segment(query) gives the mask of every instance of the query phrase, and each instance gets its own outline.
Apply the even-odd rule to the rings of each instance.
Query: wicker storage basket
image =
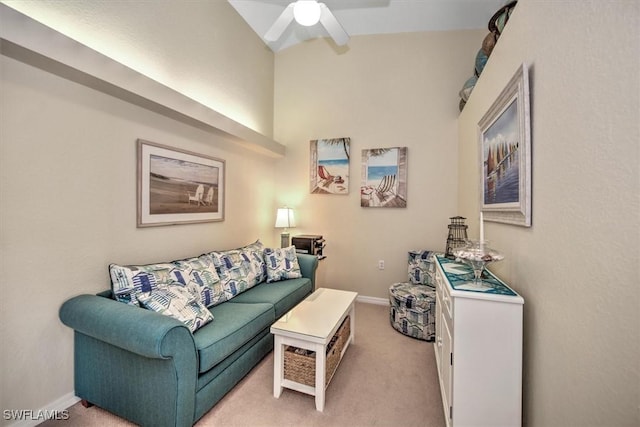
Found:
[[[286,346],[284,354],[284,378],[293,381],[310,386],[315,386],[315,366],[316,360],[314,351],[299,348],[292,346]],[[350,335],[350,317],[347,316],[327,346],[326,363],[325,388],[337,367],[343,350]]]

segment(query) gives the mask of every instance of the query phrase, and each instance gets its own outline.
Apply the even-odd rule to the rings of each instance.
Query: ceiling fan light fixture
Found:
[[[297,23],[304,26],[312,26],[319,22],[321,14],[321,10],[320,6],[316,0],[298,0],[294,5],[293,11],[294,17]]]

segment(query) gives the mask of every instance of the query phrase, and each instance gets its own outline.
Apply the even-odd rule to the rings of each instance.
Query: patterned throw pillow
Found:
[[[267,274],[263,253],[264,245],[258,240],[239,249],[204,254],[198,257],[157,264],[121,266],[114,264],[109,265],[112,288],[116,300],[138,306],[139,304],[137,297],[142,292],[148,293],[156,289],[176,282],[181,284],[195,296],[199,297],[201,303],[207,307],[217,305],[250,288],[266,280]]]
[[[180,277],[177,281],[187,287],[188,290],[200,298],[200,302],[207,307],[212,306],[224,301],[220,301],[223,292],[221,290],[220,279],[216,270],[212,256],[209,254],[205,254],[198,257],[182,260],[172,262],[181,272]]]
[[[289,246],[291,247],[274,249],[266,248],[264,251],[265,262],[267,267],[267,283],[288,279],[298,278],[302,277],[297,257],[296,251],[294,246]]]
[[[425,250],[421,251],[410,251],[408,254],[408,271],[409,281],[413,284],[421,284],[435,287],[433,279],[435,272],[435,263],[434,252]]]
[[[253,280],[254,283],[250,286],[264,282],[267,277],[267,271],[263,253],[265,246],[258,240],[255,242],[239,249],[248,257]]]
[[[114,264],[109,266],[113,292],[116,300],[138,306],[137,296],[143,292],[150,292],[161,286],[165,286],[176,282],[185,286],[194,296],[198,296],[205,306],[216,305],[218,298],[220,281],[212,257],[206,254],[199,257],[158,264],[122,266]]]
[[[158,264],[123,266],[112,264],[109,267],[111,280],[112,290],[116,300],[129,304],[139,306],[137,298],[138,294],[151,292],[161,286],[165,286],[175,282],[179,282],[183,281],[182,272],[173,263],[163,263]]]
[[[220,279],[221,288],[224,295],[224,300],[228,300],[250,288],[249,283],[255,280],[252,276],[250,268],[250,264],[248,256],[239,249],[218,252],[210,252]]]
[[[184,323],[193,332],[213,320],[213,316],[209,310],[201,303],[198,296],[194,296],[187,288],[180,284],[175,283],[157,288],[151,292],[147,293],[142,293],[137,296],[138,300],[143,307],[174,318]]]

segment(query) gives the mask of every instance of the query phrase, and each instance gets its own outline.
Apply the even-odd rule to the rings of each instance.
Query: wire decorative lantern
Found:
[[[457,248],[465,246],[467,238],[467,228],[468,226],[463,223],[467,218],[459,216],[450,217],[451,222],[448,226],[448,235],[446,245],[445,257],[453,259],[454,258],[453,251]]]

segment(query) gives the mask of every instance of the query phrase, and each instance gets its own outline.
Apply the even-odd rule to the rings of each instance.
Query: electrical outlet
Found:
[[[380,270],[384,270],[385,266],[385,264],[384,260],[379,260],[378,263],[378,269]]]

